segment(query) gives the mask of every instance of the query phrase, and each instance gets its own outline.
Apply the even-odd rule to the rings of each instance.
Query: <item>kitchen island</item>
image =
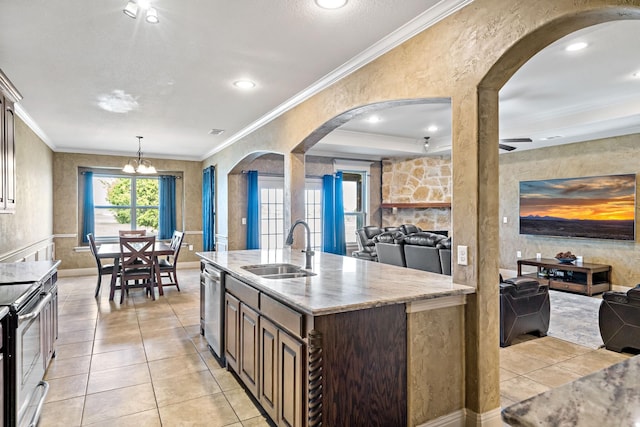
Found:
[[[462,413],[464,408],[464,296],[476,292],[472,287],[454,284],[448,276],[319,252],[313,257],[312,276],[276,279],[255,275],[242,267],[252,265],[277,264],[305,265],[304,254],[297,250],[286,249],[275,251],[258,250],[198,253],[201,259],[226,273],[224,352],[228,367],[235,372],[276,424],[297,426],[338,425],[420,425],[440,417]]]

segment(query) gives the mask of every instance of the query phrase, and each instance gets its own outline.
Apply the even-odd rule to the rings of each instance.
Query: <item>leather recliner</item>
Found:
[[[606,348],[612,351],[621,352],[625,349],[633,349],[635,352],[640,351],[640,284],[625,293],[623,292],[608,291],[603,293],[602,300],[599,311],[599,325],[600,333]]]
[[[400,231],[386,231],[374,237],[375,246],[378,258],[378,262],[406,267],[405,257],[403,248],[405,235]]]
[[[357,242],[360,250],[352,252],[352,256],[361,259],[373,261],[377,261],[378,259],[375,244],[373,238],[383,232],[382,228],[375,226],[366,226],[356,230]]]
[[[408,236],[414,233],[421,232],[422,230],[417,226],[413,224],[402,224],[399,228],[402,233]]]
[[[442,274],[448,275],[452,275],[451,252],[452,242],[450,237],[441,240],[435,245],[438,249],[439,253],[441,266]]]
[[[442,274],[442,269],[439,250],[436,245],[446,237],[438,234],[427,232],[415,232],[412,234],[405,236],[403,249],[407,267],[435,273]]]
[[[549,286],[539,284],[536,280],[525,277],[516,277],[500,283],[500,346],[505,347],[511,345],[513,339],[522,334],[535,333],[541,337],[546,336],[549,328],[550,312]]]

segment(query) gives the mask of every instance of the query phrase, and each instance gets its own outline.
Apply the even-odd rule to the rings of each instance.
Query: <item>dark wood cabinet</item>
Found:
[[[228,293],[225,296],[225,349],[226,362],[228,366],[238,373],[238,359],[240,347],[239,342],[239,330],[240,304],[239,300],[232,295]]]
[[[16,198],[16,175],[15,152],[15,115],[14,104],[23,98],[0,69],[0,107],[1,111],[0,118],[0,211],[11,211],[15,210]]]
[[[303,345],[283,331],[279,329],[278,334],[278,372],[276,377],[279,385],[278,396],[278,425],[297,427],[303,425],[303,385],[302,381],[303,375]]]
[[[260,345],[259,368],[260,375],[259,388],[259,401],[266,412],[273,420],[277,419],[278,410],[277,405],[278,393],[277,386],[279,382],[278,379],[278,328],[263,316],[260,320]]]
[[[240,303],[240,339],[239,366],[238,368],[240,377],[246,385],[247,389],[251,391],[254,396],[258,397],[258,381],[259,339],[259,332],[258,325],[259,317],[258,313],[243,303]]]

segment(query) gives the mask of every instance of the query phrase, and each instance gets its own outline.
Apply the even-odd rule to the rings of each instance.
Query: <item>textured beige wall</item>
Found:
[[[469,266],[454,265],[453,281],[477,287],[477,293],[469,296],[465,310],[465,406],[471,416],[496,410],[499,406],[499,349],[498,328],[499,312],[497,278],[499,269],[498,130],[498,91],[523,63],[549,44],[574,31],[597,23],[620,19],[640,19],[640,0],[613,1],[601,0],[475,0],[474,2],[365,66],[206,160],[205,165],[216,164],[218,174],[225,177],[233,166],[246,156],[259,150],[287,153],[310,146],[320,137],[341,124],[337,117],[360,106],[399,99],[448,98],[452,99],[452,228],[457,244],[468,247]],[[218,232],[228,234],[228,218],[226,212],[228,193],[226,187],[218,190]],[[226,180],[217,179],[225,186]]]
[[[54,153],[53,160],[54,203],[53,205],[54,233],[61,236],[55,239],[57,256],[62,262],[59,269],[91,268],[95,266],[95,261],[88,251],[77,252],[74,248],[80,246],[81,225],[78,195],[79,191],[79,167],[106,168],[120,169],[127,161],[128,157],[66,153]],[[200,162],[159,159],[150,159],[159,172],[165,171],[182,172],[184,177],[176,183],[176,195],[177,227],[187,233],[184,238],[184,244],[191,244],[195,247],[192,252],[183,247],[180,254],[180,262],[199,261],[194,252],[202,250],[202,221],[201,210],[202,188],[202,166]]]
[[[53,162],[53,152],[20,118],[16,118],[15,127],[16,155],[16,208],[13,214],[0,214],[0,260],[13,253],[52,238],[53,230],[53,187],[52,174]]]
[[[464,309],[462,305],[407,314],[408,350],[407,354],[408,384],[408,413],[410,417],[408,425],[417,426],[425,422],[454,412],[464,406],[464,370],[463,366],[464,344]]]
[[[388,159],[383,161],[382,188],[382,198],[384,203],[451,202],[452,178],[450,157],[424,157],[413,159]],[[396,226],[402,224],[416,224],[424,230],[445,230],[451,232],[451,208],[395,208],[395,214],[393,209],[385,208],[383,212],[383,226]]]
[[[522,251],[523,258],[534,258],[538,252],[544,257],[552,258],[557,252],[570,250],[574,254],[583,256],[585,262],[601,263],[612,265],[612,282],[617,285],[632,286],[640,282],[640,242],[535,236],[519,234],[519,181],[631,173],[640,174],[640,134],[631,135],[527,151],[506,153],[500,156],[500,218],[508,217],[507,224],[500,224],[500,268],[516,270],[517,266],[516,251]],[[636,200],[636,220],[640,221],[638,202]]]

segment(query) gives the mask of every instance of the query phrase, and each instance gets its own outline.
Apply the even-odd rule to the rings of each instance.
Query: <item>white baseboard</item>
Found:
[[[503,427],[504,425],[501,419],[501,408],[496,409],[482,414],[478,414],[468,409],[462,409],[440,417],[419,425],[418,427]]]

